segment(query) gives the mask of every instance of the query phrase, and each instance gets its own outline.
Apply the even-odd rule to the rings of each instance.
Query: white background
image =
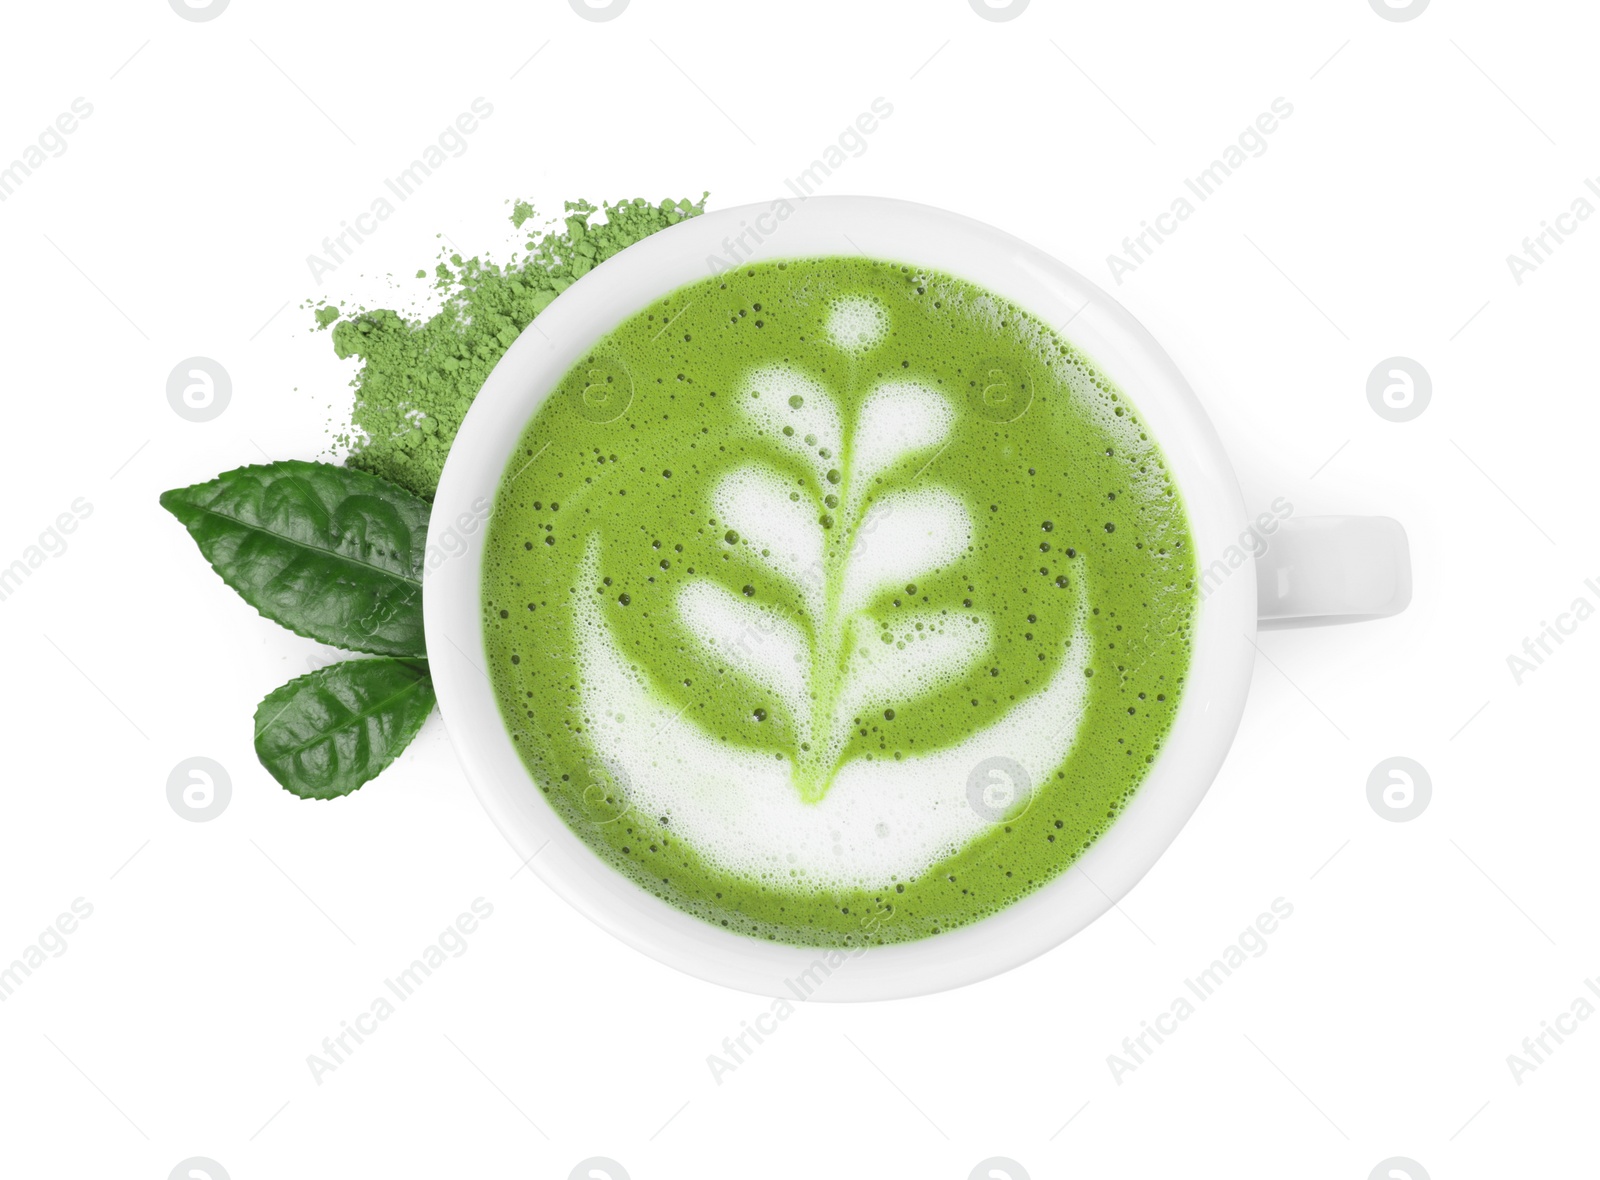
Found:
[[[1409,1156],[1436,1178],[1576,1173],[1592,1158],[1600,1020],[1589,1021],[1517,1085],[1505,1060],[1598,975],[1593,714],[1600,622],[1586,622],[1519,687],[1505,659],[1600,577],[1593,533],[1596,218],[1518,286],[1504,260],[1599,177],[1591,5],[1439,0],[1413,22],[1382,20],[1366,2],[1035,3],[1016,21],[983,21],[964,0],[771,4],[639,0],[607,24],[581,20],[564,0],[443,6],[237,0],[215,21],[183,21],[163,1],[9,5],[0,91],[0,164],[83,96],[95,112],[0,208],[6,386],[0,565],[17,558],[80,496],[94,511],[1,607],[7,814],[0,832],[0,964],[12,960],[79,896],[94,914],[0,1006],[0,1175],[165,1178],[181,1158],[206,1155],[235,1177],[566,1176],[580,1159],[606,1155],[636,1180],[664,1177],[966,1177],[981,1158],[1008,1156],[1034,1177],[1190,1174],[1364,1179],[1382,1158]],[[1165,342],[1217,421],[1253,506],[1286,496],[1298,514],[1381,511],[1404,521],[1412,541],[1417,596],[1398,620],[1263,637],[1255,688],[1233,753],[1195,819],[1119,910],[1028,967],[954,993],[890,1004],[804,1007],[719,1086],[705,1060],[768,1003],[675,974],[594,929],[519,865],[473,799],[436,717],[395,769],[344,801],[298,802],[255,765],[250,718],[258,698],[326,653],[256,616],[209,571],[156,495],[262,457],[319,457],[347,415],[349,373],[301,306],[312,295],[394,304],[384,276],[431,266],[441,233],[466,253],[512,249],[507,197],[557,215],[561,199],[712,194],[713,208],[773,197],[879,95],[895,112],[825,188],[932,202],[1010,229],[1105,285]],[[446,167],[319,287],[304,261],[479,95],[495,112]],[[305,1061],[478,896],[495,906],[472,940],[339,1069],[315,1084]],[[1116,287],[1105,260],[1280,95],[1295,114],[1151,259]],[[1278,896],[1295,907],[1268,945],[1120,1085],[1105,1062]],[[1364,397],[1370,369],[1401,353],[1432,373],[1434,401],[1413,423],[1383,421]],[[227,366],[235,393],[221,418],[194,425],[167,406],[167,373],[197,353]],[[1367,804],[1367,772],[1395,753],[1428,767],[1434,799],[1416,821],[1387,823]],[[232,805],[213,822],[187,823],[167,803],[168,772],[198,754],[232,773]]]

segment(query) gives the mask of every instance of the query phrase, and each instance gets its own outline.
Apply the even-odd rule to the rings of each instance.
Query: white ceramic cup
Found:
[[[1193,393],[1166,353],[1132,316],[1087,279],[1021,241],[984,224],[928,206],[886,199],[840,196],[739,207],[696,217],[638,243],[593,270],[556,299],[507,351],[480,391],[453,445],[437,491],[430,524],[430,560],[424,595],[426,639],[441,712],[473,788],[519,858],[572,905],[616,936],[660,961],[707,980],[761,994],[829,1000],[877,1000],[932,992],[988,978],[1049,950],[1109,910],[1148,871],[1198,806],[1234,737],[1250,683],[1257,627],[1307,625],[1386,616],[1404,609],[1411,592],[1405,532],[1388,518],[1248,516],[1222,444]],[[1162,449],[1186,505],[1203,581],[1187,683],[1169,736],[1143,784],[1114,825],[1075,864],[1042,888],[986,919],[922,940],[850,952],[774,944],[729,932],[661,902],[606,864],[566,826],[541,794],[514,750],[488,680],[480,597],[485,521],[517,440],[544,399],[596,341],[661,295],[748,261],[859,254],[949,273],[988,289],[1056,327],[1132,400]],[[1274,523],[1270,545],[1252,544],[1269,519]]]

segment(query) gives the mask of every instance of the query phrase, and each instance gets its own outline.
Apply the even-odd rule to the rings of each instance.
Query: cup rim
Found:
[[[834,949],[776,944],[719,929],[656,898],[604,862],[556,815],[515,752],[488,679],[480,593],[486,518],[517,441],[537,408],[587,349],[631,315],[676,288],[748,262],[859,254],[943,271],[992,291],[1057,328],[1131,399],[1160,447],[1186,506],[1199,572],[1237,541],[1247,524],[1240,490],[1220,440],[1190,387],[1165,351],[1129,312],[1088,279],[1005,231],[936,207],[879,197],[817,196],[735,207],[694,217],[642,240],[603,263],[558,296],[503,355],[475,399],[450,450],[433,504],[424,598],[425,630],[435,688],[447,731],[478,799],[522,861],[574,908],[631,946],[687,974],[745,991],[792,1000],[859,1001],[927,994],[979,981],[1022,964],[1062,943],[1116,905],[1150,869],[1192,815],[1219,769],[1240,723],[1253,665],[1257,589],[1252,569],[1202,591],[1192,635],[1192,662],[1167,741],[1120,817],[1077,861],[1040,888],[986,918],[927,938],[879,947]]]

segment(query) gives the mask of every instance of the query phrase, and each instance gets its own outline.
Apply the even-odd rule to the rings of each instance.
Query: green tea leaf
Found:
[[[426,661],[377,658],[341,662],[293,680],[266,696],[255,713],[255,748],[260,762],[285,789],[302,798],[329,799],[352,793],[387,767],[416,735],[436,702]]]
[[[182,522],[217,573],[261,614],[299,634],[340,648],[393,656],[425,657],[422,611],[422,578],[429,510],[428,502],[377,477],[335,465],[292,460],[231,470],[210,482],[163,493],[160,504]]]

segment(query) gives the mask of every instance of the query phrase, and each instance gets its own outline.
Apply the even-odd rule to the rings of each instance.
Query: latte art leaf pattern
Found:
[[[1070,751],[1084,712],[1083,670],[1087,644],[1080,619],[1069,655],[1048,683],[997,722],[934,754],[873,761],[846,757],[846,747],[865,717],[880,710],[885,719],[967,676],[991,647],[992,625],[985,613],[917,590],[973,552],[976,526],[963,498],[925,475],[958,424],[959,412],[940,391],[910,379],[869,384],[851,411],[823,380],[790,363],[754,367],[736,386],[735,405],[753,439],[752,455],[711,483],[712,521],[725,545],[747,551],[764,574],[743,585],[702,575],[685,582],[674,597],[677,617],[703,656],[724,666],[732,693],[750,699],[752,711],[786,721],[787,742],[735,753],[658,697],[659,675],[648,665],[629,669],[598,612],[580,610],[586,707],[596,753],[633,783],[631,802],[669,820],[713,864],[755,880],[786,874],[829,887],[883,887],[955,851],[1020,808],[971,805],[969,767],[1015,749],[1024,760],[1006,759],[1028,782],[1043,776]],[[836,304],[824,332],[838,352],[863,360],[885,339],[889,318],[867,299]],[[589,580],[598,580],[603,541],[594,533],[587,540]]]
[[[904,698],[906,685],[927,684],[971,665],[988,647],[989,625],[980,615],[953,620],[937,610],[888,620],[873,616],[871,600],[887,587],[913,583],[969,551],[974,527],[960,498],[937,486],[921,489],[884,478],[910,460],[924,460],[947,439],[955,415],[946,398],[935,391],[907,382],[881,386],[868,395],[848,436],[836,401],[823,385],[790,368],[771,367],[750,374],[738,403],[767,442],[802,462],[807,475],[793,479],[774,463],[750,463],[725,475],[712,493],[715,511],[807,607],[797,618],[749,602],[736,590],[709,579],[690,582],[678,593],[678,611],[698,641],[722,655],[756,690],[770,693],[790,710],[798,747],[791,751],[794,787],[805,802],[820,800],[832,781],[855,713]],[[873,534],[884,520],[891,522],[873,545]]]

